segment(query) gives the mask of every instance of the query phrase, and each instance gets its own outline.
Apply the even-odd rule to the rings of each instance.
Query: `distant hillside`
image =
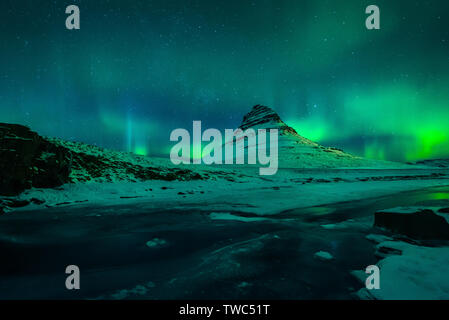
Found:
[[[445,168],[449,168],[449,159],[436,159],[432,160],[425,160],[416,162],[415,164],[419,165],[423,165],[431,167]]]

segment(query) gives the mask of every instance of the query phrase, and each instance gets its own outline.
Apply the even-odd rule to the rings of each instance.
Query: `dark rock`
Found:
[[[27,188],[31,187],[31,180],[33,172],[32,163],[40,145],[40,139],[38,135],[30,130],[26,127],[18,125],[0,124],[0,194],[5,195],[15,195]]]
[[[28,200],[24,200],[6,199],[8,200],[4,200],[3,203],[5,205],[8,207],[13,208],[18,208],[27,206],[30,202]]]
[[[28,128],[20,125],[0,123],[0,195],[16,195],[28,188],[33,187],[45,188],[58,186],[69,181],[69,167],[67,159],[68,150],[64,148],[55,146]]]
[[[375,213],[375,226],[385,228],[390,230],[407,236],[415,239],[438,240],[449,240],[449,224],[445,218],[428,209],[398,208],[385,210]]]
[[[449,208],[442,208],[437,211],[440,213],[449,213]]]
[[[281,135],[290,135],[299,136],[297,132],[293,128],[289,126],[284,123],[276,112],[270,108],[266,106],[260,105],[255,105],[249,113],[245,115],[239,128],[243,130],[256,126],[271,124],[275,124],[279,130]]]
[[[419,165],[423,165],[441,168],[449,168],[449,159],[435,159],[433,160],[425,160],[416,162],[415,164]]]
[[[389,255],[401,255],[402,253],[402,251],[397,249],[389,248],[388,246],[384,246],[382,245],[378,247],[375,253],[376,256],[380,258],[383,258]]]
[[[38,198],[33,198],[29,201],[32,202],[34,204],[39,205],[45,203],[45,200],[37,199]]]

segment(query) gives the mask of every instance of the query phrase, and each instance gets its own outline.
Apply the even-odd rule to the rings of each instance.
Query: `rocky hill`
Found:
[[[42,188],[53,187],[60,185],[69,181],[69,161],[65,149],[49,142],[25,126],[0,123],[0,194],[5,195],[14,195],[19,193],[25,189],[33,186]]]
[[[70,142],[59,139],[43,137],[32,131],[27,127],[21,125],[0,123],[0,195],[12,196],[18,194],[26,189],[33,187],[40,188],[53,188],[69,182],[80,182],[95,181],[99,182],[128,181],[163,180],[187,180],[202,179],[201,175],[185,169],[173,168],[156,165],[147,158],[128,153],[108,150],[81,143]]]
[[[431,167],[442,168],[449,168],[449,159],[435,159],[431,160],[427,160],[419,161],[413,164],[419,165],[423,165]]]

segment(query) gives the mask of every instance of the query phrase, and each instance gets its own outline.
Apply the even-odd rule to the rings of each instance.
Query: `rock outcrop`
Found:
[[[379,211],[375,213],[375,226],[387,229],[393,232],[408,236],[409,237],[414,239],[431,240],[449,240],[449,224],[443,215],[436,213],[432,210],[428,209],[410,207],[400,208],[402,207]]]
[[[279,116],[275,111],[268,107],[260,105],[257,105],[252,108],[252,110],[244,116],[242,123],[239,128],[243,130],[250,128],[256,129],[260,128],[269,129],[278,129],[281,136],[282,135],[291,135],[303,140],[303,142],[313,145],[317,145],[317,144],[309,140],[302,137],[291,127],[281,120]]]
[[[0,123],[0,195],[15,195],[30,187],[46,188],[58,186],[69,181],[69,163],[67,151],[63,148],[53,145],[25,126],[20,125]]]

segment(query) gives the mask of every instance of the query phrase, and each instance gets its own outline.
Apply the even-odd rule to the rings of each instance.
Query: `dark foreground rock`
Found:
[[[442,216],[429,209],[415,208],[394,208],[391,209],[379,211],[375,213],[375,226],[385,228],[394,232],[402,234],[414,239],[433,240],[449,240],[449,225],[447,220]]]
[[[69,162],[67,156],[67,150],[50,143],[28,128],[24,126],[20,125],[0,123],[0,195],[15,195],[32,186],[40,188],[49,188],[58,186],[69,181]]]

